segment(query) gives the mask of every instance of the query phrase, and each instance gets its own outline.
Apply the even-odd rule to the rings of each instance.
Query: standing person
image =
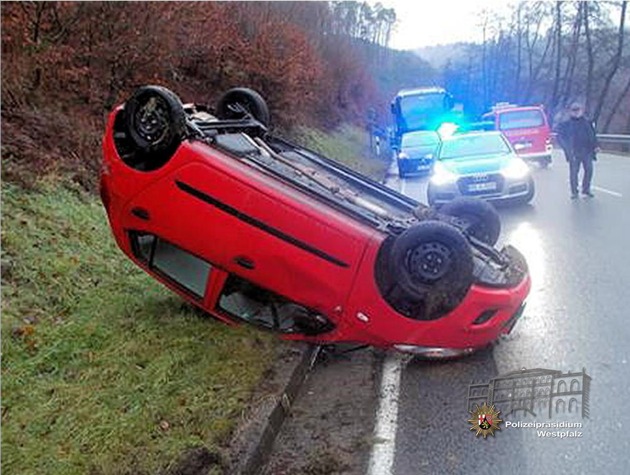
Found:
[[[596,154],[599,150],[595,130],[592,124],[584,115],[584,108],[580,103],[574,102],[570,107],[570,118],[559,125],[558,130],[558,137],[560,144],[563,149],[569,165],[571,195],[571,199],[576,199],[578,196],[578,178],[580,166],[584,169],[581,191],[584,196],[593,197],[591,190],[591,183],[593,172],[593,161],[596,161]]]

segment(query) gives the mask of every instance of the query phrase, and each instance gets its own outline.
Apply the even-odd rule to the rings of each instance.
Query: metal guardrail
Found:
[[[597,134],[597,139],[602,142],[617,143],[626,144],[630,144],[630,135],[612,134]]]
[[[622,134],[595,134],[600,144],[609,144],[608,146],[612,147],[616,149],[620,147],[622,152],[627,152],[630,147],[630,135]],[[558,145],[557,137],[557,133],[553,132],[552,131],[551,136],[555,144]]]

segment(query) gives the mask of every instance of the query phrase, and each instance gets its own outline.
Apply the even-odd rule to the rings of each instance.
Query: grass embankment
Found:
[[[83,474],[154,473],[174,462],[185,448],[205,446],[212,451],[226,443],[252,393],[276,353],[278,341],[270,335],[244,327],[231,328],[202,315],[129,262],[114,244],[103,208],[97,198],[60,179],[40,179],[27,189],[8,183],[3,185],[2,274],[2,467],[7,473],[32,474]],[[380,179],[388,163],[368,156],[365,133],[361,129],[349,128],[328,135],[311,129],[301,131],[303,144]]]
[[[335,131],[325,132],[315,129],[301,127],[297,129],[296,137],[300,143],[323,155],[336,160],[378,181],[382,180],[390,164],[387,155],[387,150],[384,143],[380,158],[375,157],[371,152],[369,146],[369,136],[365,130],[354,126],[345,125]]]
[[[114,245],[103,208],[95,197],[61,187],[45,186],[40,192],[28,192],[5,183],[2,193],[3,202],[2,401],[2,468],[11,474],[155,473],[176,458],[184,448],[204,445],[212,449],[225,442],[272,357],[273,338],[245,327],[231,328],[201,315],[131,264]]]

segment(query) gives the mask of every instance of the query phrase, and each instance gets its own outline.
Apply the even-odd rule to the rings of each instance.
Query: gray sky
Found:
[[[425,46],[453,43],[460,41],[481,41],[481,29],[478,25],[479,21],[477,14],[484,9],[503,14],[508,13],[510,2],[498,0],[465,0],[461,1],[445,0],[433,0],[429,2],[415,0],[380,0],[385,7],[394,8],[397,14],[398,20],[397,31],[393,34],[390,46],[397,49],[413,49]],[[377,2],[371,0],[372,5]]]

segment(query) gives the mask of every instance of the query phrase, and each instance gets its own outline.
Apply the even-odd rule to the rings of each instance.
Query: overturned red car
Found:
[[[484,347],[510,331],[521,314],[530,284],[526,261],[511,245],[499,250],[494,247],[500,234],[500,221],[492,206],[479,200],[459,199],[437,210],[422,205],[323,156],[274,135],[268,130],[269,112],[262,96],[247,88],[227,90],[215,108],[184,103],[172,92],[159,86],[143,86],[110,114],[104,138],[101,195],[115,239],[122,251],[140,267],[188,301],[228,324],[246,322],[281,333],[284,338],[319,343],[354,342],[434,357],[453,357]]]

